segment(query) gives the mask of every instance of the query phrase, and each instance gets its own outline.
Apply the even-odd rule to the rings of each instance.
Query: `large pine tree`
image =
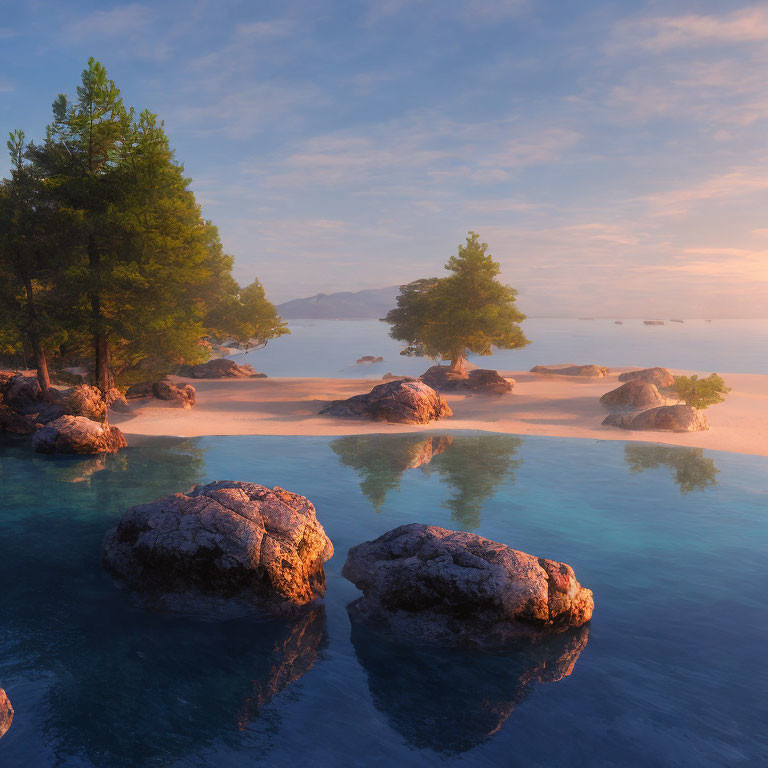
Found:
[[[408,343],[402,353],[451,360],[451,370],[464,371],[467,354],[490,355],[493,347],[504,349],[520,348],[530,343],[518,324],[526,318],[516,307],[517,290],[498,282],[499,266],[487,252],[488,245],[480,242],[477,233],[470,232],[465,244],[459,246],[458,254],[450,258],[445,268],[452,273],[449,277],[420,280],[402,287],[397,307],[387,314],[385,321],[391,324],[390,337]]]

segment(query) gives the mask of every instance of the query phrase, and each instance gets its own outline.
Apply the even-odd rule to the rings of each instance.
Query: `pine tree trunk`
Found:
[[[110,366],[110,353],[107,335],[95,332],[94,337],[95,369],[94,374],[95,384],[101,391],[105,397],[112,387],[112,376]]]
[[[34,302],[34,297],[32,284],[30,279],[25,273],[24,281],[27,304],[27,333],[32,349],[38,382],[42,391],[45,391],[51,387],[46,354],[41,341],[38,329],[37,318]]]
[[[465,359],[463,355],[459,355],[452,357],[451,361],[450,370],[453,372],[463,374],[465,373]]]

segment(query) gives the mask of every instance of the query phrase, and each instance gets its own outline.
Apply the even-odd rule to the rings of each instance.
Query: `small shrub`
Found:
[[[696,375],[688,376],[674,376],[674,383],[671,388],[677,398],[687,405],[699,410],[704,409],[711,405],[717,404],[724,401],[726,394],[731,390],[720,376],[714,373],[707,377],[701,379]]]

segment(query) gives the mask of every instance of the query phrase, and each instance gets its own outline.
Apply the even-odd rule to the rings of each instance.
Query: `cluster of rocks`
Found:
[[[622,373],[618,380],[625,382],[620,387],[605,394],[600,399],[601,405],[614,412],[605,418],[601,424],[631,430],[642,430],[684,432],[700,431],[709,429],[705,415],[691,406],[681,404],[667,405],[666,399],[660,390],[671,386],[674,382],[674,377],[667,369],[657,367]]]
[[[156,381],[143,382],[130,386],[126,393],[126,398],[133,399],[152,397],[160,400],[172,402],[183,408],[189,409],[196,403],[196,389],[190,384],[177,384],[165,379]]]
[[[450,367],[437,365],[428,369],[420,378],[422,382],[439,392],[468,392],[488,394],[504,394],[512,392],[515,383],[513,379],[504,378],[496,370],[476,368],[470,371],[453,371]]]
[[[333,547],[309,499],[281,488],[236,481],[218,481],[129,509],[104,539],[103,565],[119,582],[168,607],[188,606],[197,597],[245,600],[265,612],[287,615],[324,597],[326,585],[323,563],[333,555]],[[590,620],[594,605],[592,593],[577,581],[571,566],[520,552],[474,534],[418,524],[405,525],[350,550],[342,574],[364,592],[348,609],[353,622],[372,626],[391,635],[450,646],[504,647],[521,638],[539,637],[582,626]]]
[[[538,365],[529,370],[531,373],[548,375],[555,375],[579,377],[604,377],[609,375],[609,369],[605,367],[599,366],[592,364],[586,365],[569,365],[565,366],[545,365]]]
[[[445,400],[433,389],[422,381],[412,378],[404,378],[377,385],[368,393],[332,402],[321,410],[321,414],[345,418],[354,418],[410,424],[425,424],[454,414]]]
[[[266,378],[266,374],[256,372],[253,367],[248,364],[239,364],[230,359],[224,358],[216,358],[204,363],[194,365],[189,368],[189,374],[192,378],[203,379],[236,378]]]
[[[113,390],[104,399],[98,389],[85,384],[76,386],[64,391],[54,388],[42,391],[35,377],[12,372],[0,372],[0,430],[20,435],[32,435],[32,448],[41,453],[91,454],[115,452],[126,445],[125,436],[116,428],[103,424],[107,408],[127,406],[119,391]]]

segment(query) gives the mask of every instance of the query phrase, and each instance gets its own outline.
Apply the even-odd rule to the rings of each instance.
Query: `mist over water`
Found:
[[[686,320],[683,324],[666,321],[664,326],[645,326],[641,320],[624,320],[622,326],[607,320],[529,319],[522,324],[532,343],[521,350],[499,351],[490,356],[469,358],[479,366],[501,370],[528,370],[535,365],[565,363],[617,366],[658,366],[706,372],[768,374],[768,320]],[[419,376],[433,363],[429,359],[405,357],[399,354],[404,345],[388,337],[389,325],[375,320],[350,321],[336,320],[289,320],[291,334],[269,343],[265,349],[234,357],[240,362],[245,361],[271,376],[362,378],[379,378],[385,373]],[[383,363],[358,365],[354,362],[364,355],[383,356]]]

